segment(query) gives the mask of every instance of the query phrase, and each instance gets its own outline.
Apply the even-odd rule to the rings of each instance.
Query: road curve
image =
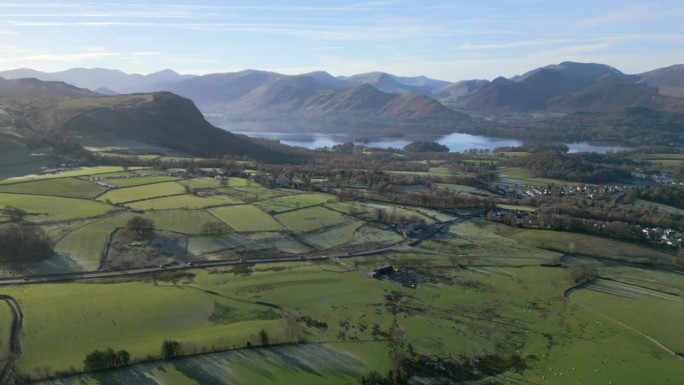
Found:
[[[0,299],[7,303],[13,315],[9,348],[10,348],[8,357],[6,362],[0,373],[0,385],[4,385],[8,383],[9,378],[17,360],[21,354],[21,340],[20,342],[21,331],[23,324],[23,314],[17,301],[13,297],[6,295],[0,295]]]

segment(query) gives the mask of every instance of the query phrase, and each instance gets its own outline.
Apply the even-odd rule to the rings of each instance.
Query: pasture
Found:
[[[144,217],[153,220],[157,229],[188,234],[200,234],[205,223],[217,221],[215,217],[204,210],[192,210],[174,209],[172,210],[156,210],[145,213]]]
[[[235,206],[222,207],[209,209],[210,213],[239,232],[270,231],[278,231],[283,229],[282,225],[271,216],[253,205],[237,205]]]
[[[9,184],[19,182],[58,178],[90,176],[124,171],[123,167],[113,166],[99,166],[97,167],[81,167],[77,169],[44,174],[35,174],[11,178],[0,180],[0,184]],[[137,168],[129,168],[133,170]]]
[[[597,313],[625,324],[655,339],[676,352],[684,352],[684,336],[681,332],[681,321],[684,317],[684,297],[657,290],[650,289],[636,284],[599,279],[581,290],[576,291],[571,295],[571,300],[584,306]]]
[[[59,178],[54,179],[12,184],[0,185],[0,193],[7,193],[56,196],[76,198],[94,198],[107,190],[105,188],[89,182],[74,178]]]
[[[337,212],[321,207],[311,207],[304,209],[286,212],[275,216],[275,218],[289,230],[295,232],[306,232],[325,228],[341,224],[350,220]]]
[[[274,198],[266,200],[261,200],[254,205],[266,211],[272,210],[279,213],[282,212],[319,205],[330,202],[335,201],[335,197],[327,194],[296,194],[292,195]]]
[[[565,253],[578,254],[622,260],[628,260],[647,261],[651,258],[669,262],[671,255],[663,250],[649,247],[634,243],[626,242],[590,235],[566,232],[558,232],[542,230],[522,230],[511,235],[511,238],[530,246]]]
[[[182,209],[200,209],[210,207],[242,203],[242,202],[230,197],[222,195],[209,196],[205,197],[197,196],[188,194],[184,194],[143,200],[126,203],[126,206],[136,209],[149,210]]]
[[[117,204],[154,198],[159,197],[185,194],[186,192],[185,187],[175,182],[161,182],[163,183],[158,183],[139,186],[116,189],[110,191],[96,198],[101,201],[106,201]]]
[[[152,184],[164,182],[174,181],[179,179],[178,177],[166,176],[162,175],[156,176],[145,176],[135,174],[123,176],[115,177],[110,177],[106,175],[105,183],[121,188],[137,186],[142,185]]]
[[[14,206],[31,213],[25,217],[25,220],[40,223],[96,217],[119,209],[106,203],[91,200],[37,195],[0,193],[0,208],[9,205]]]
[[[18,362],[19,371],[35,375],[44,365],[50,371],[82,368],[82,362],[86,355],[96,349],[114,348],[127,350],[133,359],[159,354],[162,342],[167,339],[173,339],[183,343],[191,350],[243,347],[247,342],[258,343],[256,336],[261,329],[267,330],[274,341],[284,337],[284,324],[280,316],[271,309],[248,303],[236,301],[195,289],[189,283],[182,289],[174,285],[160,284],[156,286],[149,282],[117,283],[114,291],[112,284],[83,283],[38,285],[2,289],[4,293],[12,294],[21,304],[25,317],[22,343],[24,352]]]
[[[128,220],[135,215],[127,212],[122,212],[120,214],[97,220],[93,222],[86,223],[70,232],[58,241],[55,246],[55,251],[67,257],[73,262],[73,266],[65,269],[74,271],[83,270],[87,271],[92,270],[97,270],[100,266],[103,251],[106,244],[111,233],[118,228],[123,227]]]

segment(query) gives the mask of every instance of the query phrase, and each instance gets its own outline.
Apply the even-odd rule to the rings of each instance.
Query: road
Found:
[[[248,259],[242,259],[235,261],[199,261],[186,264],[174,264],[146,266],[128,269],[114,270],[103,270],[30,276],[18,277],[0,278],[0,285],[18,285],[80,280],[100,278],[108,278],[165,271],[244,265],[278,263],[286,263],[357,257],[381,254],[385,253],[406,251],[409,247],[414,246],[433,236],[446,226],[470,219],[476,215],[469,215],[458,219],[432,224],[420,233],[391,246],[377,249],[344,253],[333,253],[319,256],[295,257],[274,257],[264,256],[260,258]]]
[[[13,297],[5,295],[0,295],[0,300],[5,301],[8,305],[12,313],[12,322],[8,356],[5,363],[0,372],[0,384],[6,384],[17,360],[21,354],[20,332],[23,325],[23,314],[17,301]]]

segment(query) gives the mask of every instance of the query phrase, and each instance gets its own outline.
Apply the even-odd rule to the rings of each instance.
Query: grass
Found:
[[[657,340],[677,352],[684,352],[684,336],[681,332],[681,321],[684,317],[684,299],[683,297],[620,282],[608,281],[599,279],[594,283],[572,294],[571,300],[586,306],[595,311],[625,324]]]
[[[277,231],[282,230],[282,225],[271,216],[253,205],[236,205],[238,206],[221,207],[208,210],[215,216],[229,225],[238,232],[265,231]]]
[[[7,184],[19,182],[59,178],[74,177],[96,175],[124,171],[123,167],[113,166],[99,166],[97,167],[82,167],[75,170],[52,174],[38,175],[30,175],[2,180],[0,180],[0,184]]]
[[[364,243],[368,242],[369,244],[370,239],[365,238],[358,230],[366,223],[362,221],[353,221],[351,222],[346,222],[334,227],[317,232],[304,235],[303,238],[307,244],[314,245],[316,248],[325,250],[349,246],[359,242],[356,238],[362,238]]]
[[[121,214],[88,223],[72,231],[59,240],[55,246],[57,252],[66,256],[75,264],[68,269],[73,271],[84,270],[86,271],[96,270],[100,267],[100,263],[103,250],[111,233],[117,228],[124,226],[128,219],[132,218],[134,215],[130,213],[119,213]]]
[[[198,348],[215,346],[242,347],[248,341],[256,342],[255,337],[262,328],[268,330],[274,340],[282,333],[283,323],[281,319],[263,319],[262,312],[269,310],[261,306],[235,301],[188,287],[184,289],[164,285],[154,286],[150,283],[132,282],[116,284],[114,292],[111,284],[57,284],[28,286],[3,289],[18,299],[25,315],[24,332],[22,336],[23,353],[17,367],[24,372],[31,373],[33,368],[49,363],[50,370],[63,370],[72,367],[81,368],[83,359],[93,350],[110,348],[127,350],[133,358],[159,354],[162,342],[166,339],[173,339]],[[210,321],[210,317],[216,310],[216,302],[239,315],[236,322],[218,323]]]
[[[185,188],[176,182],[164,182],[152,184],[118,189],[112,190],[96,198],[101,201],[109,201],[115,204],[136,201],[165,196],[185,194]]]
[[[672,256],[664,252],[637,244],[626,242],[590,235],[566,232],[558,232],[542,230],[523,230],[512,235],[511,238],[531,246],[566,253],[573,253],[615,259],[623,259],[627,260],[632,259],[641,260],[651,258],[655,258],[665,260],[669,260]]]
[[[502,209],[513,210],[526,211],[531,212],[535,212],[537,208],[531,206],[517,205],[501,204],[497,204],[497,207]]]
[[[118,209],[110,205],[100,202],[89,200],[69,198],[36,195],[14,194],[8,194],[0,193],[0,208],[9,205],[17,207],[31,213],[31,215],[26,216],[25,220],[40,223],[55,221],[64,221],[82,218],[87,218],[99,216]]]
[[[278,221],[291,231],[296,232],[306,232],[342,224],[348,221],[342,214],[322,207],[312,207],[299,210],[291,211],[276,215]]]
[[[204,210],[190,210],[176,209],[174,210],[166,210],[152,211],[145,213],[144,217],[153,220],[155,224],[155,228],[162,230],[178,232],[188,234],[200,234],[203,225],[208,222],[214,222],[218,219]]]
[[[233,204],[238,204],[242,202],[230,197],[222,195],[203,197],[187,194],[182,195],[177,195],[144,200],[127,203],[126,205],[132,208],[146,210],[184,209],[200,209],[210,207]]]
[[[535,177],[532,172],[523,168],[511,167],[501,169],[500,173],[502,177],[520,181],[518,183],[536,186],[546,186],[550,184],[564,186],[574,186],[578,184],[578,182],[566,181],[558,179]]]
[[[461,193],[475,193],[482,194],[491,195],[491,193],[485,190],[480,189],[470,186],[457,184],[439,183],[438,182],[438,186],[449,190],[449,191]]]
[[[72,178],[61,178],[54,179],[20,183],[8,185],[0,185],[0,193],[11,193],[22,194],[43,195],[79,198],[93,198],[106,191],[106,188],[99,186],[95,184],[78,179]]]
[[[221,181],[208,177],[199,177],[201,178],[187,179],[177,182],[184,186],[192,188],[215,188],[220,187]]]
[[[134,174],[133,175],[120,178],[113,178],[107,177],[105,183],[122,188],[142,185],[158,183],[178,180],[178,177],[166,176],[161,175],[159,176],[138,176]]]
[[[281,212],[319,205],[336,200],[333,196],[325,194],[296,194],[294,195],[274,198],[272,199],[259,201],[255,205],[266,211],[271,210],[277,212]]]
[[[97,339],[107,337],[103,345],[139,352],[158,344],[168,334],[179,340],[240,334],[242,323],[226,325],[226,329],[213,329],[206,321],[216,308],[212,303],[217,298],[232,309],[250,304],[227,300],[223,296],[249,301],[261,301],[276,304],[295,317],[308,317],[325,323],[328,327],[320,328],[299,322],[305,344],[291,347],[235,351],[157,363],[150,363],[108,373],[96,378],[153,378],[158,385],[170,380],[181,384],[190,380],[197,383],[348,384],[374,369],[384,372],[389,368],[387,341],[372,330],[386,331],[396,323],[416,350],[442,356],[471,356],[480,352],[516,352],[526,359],[529,368],[522,374],[509,372],[500,377],[511,383],[547,383],[551,384],[584,383],[675,383],[680,377],[683,364],[631,330],[581,307],[568,304],[561,295],[571,284],[563,268],[528,267],[520,268],[490,266],[477,260],[465,269],[452,268],[446,258],[437,255],[387,254],[373,257],[318,263],[259,265],[246,274],[237,274],[227,267],[197,272],[193,283],[179,283],[177,287],[133,283],[117,284],[116,291],[93,284],[82,304],[69,304],[62,311],[75,313],[61,317],[56,307],[47,305],[69,298],[82,298],[74,287],[87,285],[41,285],[9,289],[26,304],[26,354],[18,364],[25,370],[38,360],[33,352],[40,346],[40,356],[60,355],[51,365],[81,357],[73,351],[90,350],[72,342],[95,336],[90,346],[95,346]],[[423,279],[417,289],[408,289],[395,282],[370,278],[366,271],[389,263],[403,270],[416,272]],[[495,228],[463,225],[461,234],[491,242]],[[55,334],[57,339],[39,344],[39,338]],[[69,351],[57,350],[54,345],[71,343]],[[249,323],[256,331],[266,321]],[[100,318],[117,322],[88,322]],[[93,307],[96,301],[104,301],[104,307]],[[643,312],[644,322],[654,313]],[[682,318],[678,313],[672,313],[672,320]],[[665,308],[655,307],[649,310],[663,312]],[[211,290],[218,295],[209,295],[201,290]],[[239,337],[229,337],[228,341],[241,341]],[[72,336],[84,324],[87,328]],[[677,328],[678,322],[670,322],[672,328]]]

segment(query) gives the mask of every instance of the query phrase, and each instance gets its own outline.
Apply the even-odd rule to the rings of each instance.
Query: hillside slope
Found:
[[[208,123],[192,101],[168,92],[107,96],[94,93],[58,82],[44,82],[34,79],[5,80],[0,78],[0,102],[3,107],[22,128],[22,132],[13,131],[15,138],[34,136],[51,137],[62,135],[74,136],[82,146],[92,141],[102,142],[106,141],[131,140],[191,155],[206,156],[244,156],[268,162],[297,162],[307,158],[303,153],[275,142],[259,140],[227,132]]]

